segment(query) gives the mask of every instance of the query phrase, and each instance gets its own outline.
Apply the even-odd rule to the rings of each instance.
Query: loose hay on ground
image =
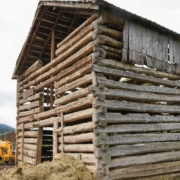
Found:
[[[93,177],[82,162],[73,158],[73,157],[67,154],[57,154],[52,162],[47,162],[40,164],[36,166],[31,166],[23,163],[18,167],[8,170],[4,173],[0,179],[3,180],[10,180],[8,179],[15,180],[93,180]]]

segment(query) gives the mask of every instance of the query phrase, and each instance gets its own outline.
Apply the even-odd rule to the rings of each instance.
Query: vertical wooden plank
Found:
[[[61,114],[61,129],[62,127],[61,136],[61,153],[64,153],[64,137],[63,133],[64,123],[64,116],[62,111]]]
[[[135,48],[136,50],[135,51],[135,55],[136,63],[139,64],[143,64],[143,59],[141,53],[141,26],[138,24],[136,24],[135,32],[136,30],[135,34],[136,32],[135,36],[135,40],[136,44]]]
[[[24,142],[24,122],[22,125],[22,140],[21,144],[22,142],[21,147],[21,162],[23,162],[23,156]]]
[[[123,31],[123,44],[124,42],[123,53],[122,57],[123,59],[122,60],[126,62],[128,61],[128,55],[129,51],[128,53],[129,45],[129,21],[126,21],[125,24]]]
[[[174,60],[174,49],[173,51],[174,47],[174,43],[172,38],[170,35],[169,40],[169,63],[173,64]]]
[[[162,50],[163,52],[162,51],[163,54],[162,59],[164,62],[168,62],[168,37],[164,35],[162,35],[163,42],[162,43],[162,48],[163,46]]]
[[[38,130],[37,142],[36,157],[36,165],[40,163],[41,163],[42,148],[42,144],[43,134],[43,127],[39,127]]]
[[[52,31],[51,42],[51,60],[52,62],[55,56],[55,30],[53,27]],[[51,84],[50,87],[50,109],[53,109],[54,98],[53,97],[53,84]]]
[[[53,127],[53,158],[58,152],[58,133],[56,132],[58,129],[58,121],[55,121]]]
[[[136,36],[135,32],[136,34],[135,29],[136,24],[132,22],[130,22],[129,27],[129,61],[132,62],[136,62],[135,56],[136,58],[135,52],[136,42],[135,41],[136,39],[135,34]]]

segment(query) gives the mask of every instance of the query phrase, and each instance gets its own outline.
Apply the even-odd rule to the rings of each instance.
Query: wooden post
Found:
[[[55,121],[53,127],[53,157],[55,157],[55,156],[58,152],[58,133],[56,132],[58,128],[58,121]]]
[[[61,113],[61,129],[62,127],[61,136],[61,146],[62,150],[61,148],[61,153],[64,153],[64,138],[63,134],[64,122],[64,116],[62,111]]]
[[[40,163],[41,163],[41,159],[42,149],[42,145],[43,131],[43,127],[39,127],[38,130],[37,142],[36,157],[36,165]]]
[[[22,125],[22,140],[21,144],[22,142],[21,147],[22,145],[21,150],[21,162],[23,162],[23,155],[24,141],[24,122]],[[17,153],[17,152],[16,151],[16,153]]]
[[[53,61],[55,54],[55,30],[53,27],[52,31],[51,44],[51,61]],[[53,97],[53,84],[51,84],[50,87],[50,109],[53,109],[54,98]]]

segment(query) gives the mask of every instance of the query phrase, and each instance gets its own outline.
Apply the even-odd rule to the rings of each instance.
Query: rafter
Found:
[[[55,29],[56,26],[60,17],[64,14],[64,11],[60,10],[56,18],[56,21],[54,23],[53,27],[52,27],[47,39],[46,38],[46,42],[44,44],[43,49],[40,56],[40,59],[42,59],[42,57],[50,40],[51,38],[52,33],[53,29]]]

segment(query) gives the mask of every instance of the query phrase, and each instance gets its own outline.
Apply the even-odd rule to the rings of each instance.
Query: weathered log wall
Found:
[[[112,14],[102,11],[101,15],[95,14],[73,32],[65,39],[57,45],[56,56],[49,64],[42,66],[40,59],[36,62],[25,72],[19,77],[18,86],[18,100],[17,105],[18,109],[17,124],[17,157],[18,161],[24,161],[34,165],[46,160],[51,160],[56,153],[63,152],[72,154],[75,157],[83,161],[98,180],[104,180],[108,179],[113,180],[119,179],[146,178],[154,177],[168,173],[170,174],[178,172],[180,156],[179,154],[180,146],[178,142],[180,138],[179,132],[180,128],[180,109],[178,105],[180,101],[180,88],[179,76],[168,73],[131,65],[127,64],[121,62],[124,56],[125,36],[123,32],[124,21]],[[54,101],[51,108],[50,103],[50,99],[53,95]]]
[[[177,173],[179,172],[180,157],[180,150],[179,141],[180,137],[179,133],[180,129],[180,109],[179,107],[180,89],[179,77],[174,75],[141,67],[138,67],[113,60],[99,57],[93,67],[95,82],[95,86],[93,90],[96,97],[94,104],[95,110],[93,117],[93,122],[104,124],[104,127],[97,126],[95,131],[96,135],[93,141],[96,147],[95,155],[102,162],[98,164],[100,170],[105,169],[104,177],[111,180],[130,179],[147,179],[157,178],[161,176],[166,176],[166,174]]]
[[[179,49],[180,47],[180,43],[179,39],[176,38],[171,35],[170,35],[160,32],[156,29],[152,29],[152,28],[133,21],[128,21],[127,19],[126,24],[124,30],[124,38],[123,57],[123,61],[128,62],[135,64],[147,65],[148,67],[167,72],[174,74],[180,74],[180,53]]]

